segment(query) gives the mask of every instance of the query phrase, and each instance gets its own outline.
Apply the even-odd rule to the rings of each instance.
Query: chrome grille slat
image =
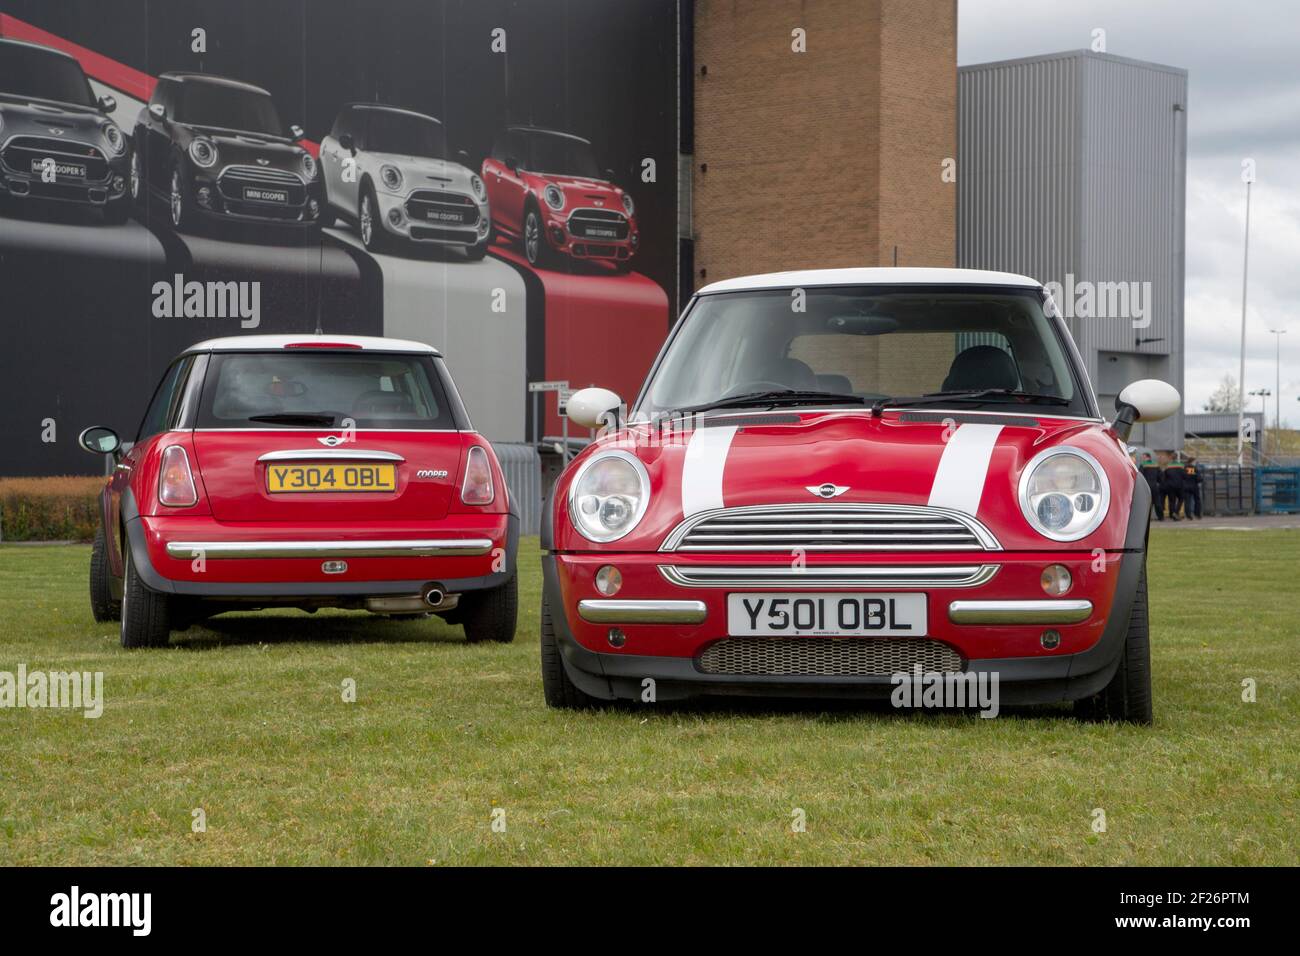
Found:
[[[270,184],[303,186],[303,180],[296,174],[288,171],[248,166],[230,166],[223,169],[218,179],[223,180],[227,177],[243,180],[255,181],[259,184]]]
[[[960,672],[964,668],[960,655],[948,645],[931,639],[847,638],[727,638],[710,645],[696,659],[697,668],[707,674],[788,677],[883,677],[902,672],[911,672],[917,664],[926,672]]]
[[[989,531],[974,517],[949,509],[926,506],[853,503],[810,503],[749,506],[704,512],[686,519],[665,539],[661,551],[708,552],[790,552],[796,548],[811,551],[949,551],[1000,550],[1000,545]]]
[[[862,588],[957,588],[972,587],[986,583],[998,573],[998,564],[944,565],[858,565],[854,566],[806,565],[792,568],[788,563],[774,566],[754,565],[735,566],[689,565],[659,565],[660,574],[667,582],[683,587],[741,587],[793,589],[835,587]]]

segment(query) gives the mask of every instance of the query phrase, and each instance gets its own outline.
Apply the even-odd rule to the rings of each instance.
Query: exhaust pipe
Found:
[[[424,594],[424,600],[427,605],[432,608],[436,608],[441,607],[444,602],[446,596],[441,589],[434,587],[427,590]]]

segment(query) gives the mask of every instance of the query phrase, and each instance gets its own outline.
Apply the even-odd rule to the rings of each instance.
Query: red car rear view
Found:
[[[93,454],[114,453],[118,463],[101,496],[102,524],[94,544],[90,577],[91,606],[97,621],[121,617],[121,643],[127,647],[165,645],[170,633],[218,612],[274,606],[359,608],[396,617],[434,612],[464,625],[468,640],[512,640],[517,606],[515,567],[518,527],[499,464],[489,443],[473,430],[440,354],[425,344],[369,337],[245,336],[195,344],[168,367],[146,412],[134,445],[122,454],[117,434],[100,426],[83,431],[80,444]]]

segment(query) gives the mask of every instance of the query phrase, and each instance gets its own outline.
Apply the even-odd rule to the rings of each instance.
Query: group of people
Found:
[[[1201,489],[1203,476],[1194,456],[1189,455],[1184,458],[1176,451],[1159,451],[1154,458],[1151,452],[1145,450],[1137,467],[1150,486],[1154,513],[1157,520],[1164,520],[1166,512],[1173,521],[1180,521],[1180,515],[1190,520],[1203,518]]]

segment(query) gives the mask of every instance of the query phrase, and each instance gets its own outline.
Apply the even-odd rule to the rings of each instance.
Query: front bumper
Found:
[[[308,598],[319,604],[334,598],[345,604],[364,597],[419,596],[433,587],[449,595],[499,587],[514,573],[520,522],[514,514],[452,515],[430,527],[390,529],[340,527],[336,529],[254,526],[221,523],[209,518],[142,517],[129,514],[125,523],[134,564],[144,584],[154,591],[219,601],[253,599],[268,603],[292,604]]]
[[[798,591],[792,584],[682,585],[659,565],[674,566],[685,580],[709,577],[710,559],[658,554],[549,554],[544,557],[545,587],[567,674],[582,691],[601,699],[638,699],[646,678],[655,680],[658,700],[709,694],[886,699],[894,688],[890,674],[799,676],[784,674],[718,674],[701,668],[701,654],[727,637],[727,594]],[[926,639],[944,644],[960,656],[962,673],[997,674],[1002,700],[1008,704],[1057,702],[1092,696],[1111,679],[1119,658],[1145,553],[1116,551],[1099,560],[1092,553],[986,554],[980,560],[995,565],[993,574],[975,574],[975,585],[855,584],[827,587],[837,570],[800,586],[807,591],[884,592],[925,592],[929,609]],[[889,580],[900,568],[926,568],[932,582],[971,556],[945,561],[942,555],[917,556],[912,562],[893,555],[876,579]],[[1075,584],[1063,599],[1044,599],[1038,578],[1045,564],[1065,564],[1071,571]],[[604,598],[594,590],[594,572],[605,563],[619,567],[624,584],[615,599]],[[840,558],[838,572],[871,567],[869,558],[857,565]],[[618,628],[617,643],[610,639],[610,628]]]
[[[575,223],[575,213],[579,216],[586,210],[579,209],[575,210],[568,209],[557,213],[548,206],[544,210],[546,240],[552,249],[576,259],[587,259],[611,262],[628,262],[635,256],[639,245],[639,235],[635,219],[626,220],[626,238],[606,237],[586,235],[580,220]]]
[[[401,193],[392,193],[381,188],[376,190],[380,222],[387,233],[416,243],[463,248],[486,244],[492,226],[487,202],[471,198],[477,218],[472,222],[454,222],[442,223],[418,217],[418,213],[437,204],[420,199],[415,193],[429,193],[430,190],[414,189]]]
[[[56,175],[54,182],[45,182],[40,174],[28,168],[14,167],[0,158],[0,186],[5,194],[16,199],[34,199],[101,207],[109,203],[126,202],[130,149],[123,154],[106,160],[107,173],[100,179],[92,179]]]
[[[240,173],[228,169],[195,171],[191,188],[193,207],[201,217],[210,221],[239,222],[282,225],[288,227],[308,228],[318,224],[323,206],[323,187],[319,177],[309,182],[276,184],[267,183],[268,190],[285,190],[290,198],[285,203],[245,200],[242,188],[248,184],[240,179]]]

